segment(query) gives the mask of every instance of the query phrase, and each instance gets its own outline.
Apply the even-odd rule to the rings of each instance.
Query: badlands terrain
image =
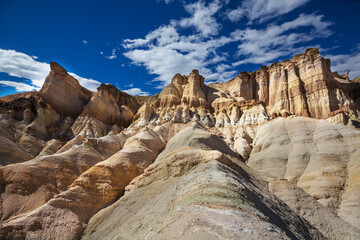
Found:
[[[176,74],[170,83],[160,93],[153,96],[130,96],[111,85],[102,84],[95,93],[85,89],[57,63],[53,63],[41,91],[14,94],[0,98],[0,239],[360,239],[360,79],[349,80],[348,74],[341,75],[331,71],[330,60],[322,58],[318,49],[308,49],[303,53],[282,62],[263,67],[253,72],[240,72],[236,78],[226,82],[207,85],[198,71],[194,70],[187,76]]]

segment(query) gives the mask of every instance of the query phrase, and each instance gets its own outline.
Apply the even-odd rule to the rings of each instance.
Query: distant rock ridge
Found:
[[[331,72],[329,59],[322,58],[318,49],[313,48],[280,63],[275,62],[268,67],[264,66],[253,72],[240,72],[236,78],[224,83],[213,83],[208,86],[204,85],[204,79],[195,69],[187,76],[176,74],[169,85],[164,88],[155,100],[147,101],[147,107],[139,109],[154,113],[147,119],[134,118],[142,124],[161,124],[168,121],[177,122],[187,122],[193,119],[199,120],[209,126],[232,124],[233,125],[259,124],[272,118],[294,115],[323,119],[331,118],[330,121],[339,121],[345,124],[350,118],[358,122],[359,114],[359,108],[358,104],[360,96],[354,89],[359,89],[359,83],[352,83],[343,76]],[[247,105],[246,112],[239,105]],[[248,115],[243,117],[243,113]]]

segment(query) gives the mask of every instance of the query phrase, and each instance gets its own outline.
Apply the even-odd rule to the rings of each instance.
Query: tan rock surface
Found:
[[[170,140],[165,149],[158,157],[155,162],[146,169],[145,173],[137,178],[131,183],[125,196],[109,207],[100,211],[90,220],[83,239],[182,239],[259,239],[274,238],[278,239],[307,238],[313,237],[319,239],[323,238],[319,232],[285,205],[280,202],[264,186],[245,171],[241,166],[241,162],[235,158],[230,157],[234,154],[230,149],[226,150],[226,144],[200,126],[195,124],[180,132]],[[219,152],[224,149],[226,153]]]
[[[76,79],[68,74],[60,65],[54,62],[51,62],[50,65],[51,70],[45,81],[43,86],[39,93],[47,103],[48,103],[58,112],[62,114],[67,115],[74,116],[80,114],[84,105],[90,100],[91,96],[91,92],[88,90],[82,87]]]
[[[71,185],[68,190],[61,193],[53,198],[48,202],[37,209],[18,219],[6,222],[0,229],[0,233],[2,237],[11,238],[17,235],[22,235],[26,238],[47,239],[76,239],[80,237],[85,225],[92,215],[102,208],[115,201],[121,195],[125,188],[135,176],[141,174],[146,167],[151,164],[163,147],[163,144],[159,137],[151,130],[145,130],[128,139],[125,144],[123,149],[104,161],[100,162],[81,174]],[[32,226],[35,221],[37,226]],[[13,229],[13,231],[7,231],[7,229]]]
[[[175,105],[184,104],[190,107],[203,107],[207,108],[209,105],[206,100],[204,90],[205,86],[204,83],[204,79],[200,74],[199,76],[198,70],[193,70],[189,76],[183,76],[179,74],[176,74],[169,85],[165,87],[159,95],[157,102],[155,104],[156,107],[162,107],[160,108],[170,107]]]
[[[112,128],[118,129],[117,127],[106,124],[99,120],[90,116],[80,115],[71,127],[72,132],[77,136],[89,137],[93,137],[97,138],[105,136],[111,131],[114,129]],[[116,130],[114,133],[117,134]]]
[[[40,157],[36,159],[19,164],[13,164],[0,168],[0,174],[2,186],[1,199],[0,214],[1,222],[11,218],[15,218],[23,213],[27,213],[39,207],[53,197],[54,195],[66,190],[69,185],[83,172],[98,162],[102,160],[102,156],[92,148],[81,146],[77,146],[63,153]]]
[[[135,113],[138,109],[138,104],[135,99],[131,96],[125,93],[120,91],[110,84],[100,84],[102,85],[98,88],[98,92],[93,95],[89,102],[84,108],[82,115],[86,116],[90,116],[97,119],[106,124],[111,125],[117,124],[119,126],[123,127],[127,127],[131,123]]]
[[[187,76],[176,74],[169,85],[158,95],[144,97],[125,94],[111,85],[102,84],[96,93],[86,90],[58,64],[51,63],[51,70],[40,92],[21,93],[0,98],[0,239],[80,239],[90,218],[84,238],[89,239],[273,239],[359,239],[360,221],[360,133],[355,128],[360,128],[360,83],[349,80],[348,74],[331,73],[329,60],[323,59],[317,49],[308,49],[302,54],[253,72],[242,72],[234,79],[227,82],[205,85],[204,79],[195,69]]]
[[[323,205],[328,207],[335,213],[355,226],[360,228],[360,200],[359,189],[360,145],[360,132],[352,129],[341,124],[336,124],[323,120],[318,120],[300,117],[295,118],[277,119],[266,124],[258,130],[256,137],[253,144],[253,149],[247,163],[249,166],[257,170],[268,173],[279,178],[284,178],[292,182],[319,201]]]
[[[211,84],[209,87],[225,93],[225,99],[248,100],[258,100],[265,103],[269,115],[273,117],[293,115],[306,116],[323,119],[327,118],[331,112],[341,109],[350,113],[358,116],[358,108],[354,104],[354,96],[352,99],[349,95],[355,96],[351,88],[345,88],[335,79],[330,68],[330,61],[321,57],[318,49],[308,49],[304,54],[300,54],[280,63],[275,63],[268,67],[263,67],[259,70],[251,73],[242,72],[234,79],[228,82]],[[217,111],[220,107],[213,106]]]
[[[360,229],[358,229],[343,220],[327,208],[322,205],[309,195],[298,187],[284,179],[279,179],[273,178],[269,180],[269,190],[273,193],[288,205],[300,215],[310,222],[313,226],[317,228],[323,235],[329,239],[360,239]]]
[[[32,157],[30,154],[25,151],[17,144],[13,141],[12,140],[0,135],[0,166],[4,166],[13,163],[17,163],[26,161],[31,159]]]

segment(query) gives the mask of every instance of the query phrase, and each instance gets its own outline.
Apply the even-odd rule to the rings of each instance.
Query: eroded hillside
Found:
[[[305,53],[253,72],[243,72],[228,82],[206,85],[203,77],[195,69],[187,76],[176,74],[169,85],[158,94],[150,97],[131,96],[118,90],[114,86],[102,84],[95,93],[85,89],[57,63],[50,63],[51,70],[40,91],[16,94],[0,98],[0,194],[0,235],[2,239],[256,239],[360,239],[360,135],[359,128],[360,85],[358,81],[350,81],[347,76],[331,72],[330,60],[322,58],[317,49],[308,49]]]

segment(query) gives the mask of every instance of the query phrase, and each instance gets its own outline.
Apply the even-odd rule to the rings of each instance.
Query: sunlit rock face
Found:
[[[95,93],[85,89],[57,63],[51,63],[49,75],[40,91],[15,94],[0,98],[0,239],[279,239],[360,239],[360,141],[359,122],[360,84],[358,80],[350,81],[347,74],[331,73],[330,60],[323,59],[317,49],[309,49],[304,53],[282,62],[263,67],[253,72],[241,72],[231,81],[206,85],[204,77],[195,69],[188,75],[175,74],[170,84],[154,96],[131,96],[120,91],[110,84],[102,84]]]
[[[281,179],[286,179],[296,185],[315,198],[318,202],[327,207],[355,226],[359,228],[360,210],[359,212],[360,205],[359,190],[360,182],[358,181],[360,168],[360,131],[349,128],[341,124],[335,124],[327,121],[301,117],[294,117],[296,118],[276,119],[266,124],[259,129],[253,143],[253,149],[247,163],[252,168]]]
[[[285,117],[292,115],[308,117],[319,119],[328,119],[334,122],[348,123],[349,118],[358,120],[359,111],[356,102],[360,98],[354,92],[358,84],[354,83],[348,84],[339,76],[332,73],[330,67],[330,60],[322,58],[318,49],[309,49],[303,54],[299,54],[288,60],[265,67],[253,72],[241,72],[235,79],[222,83],[215,83],[208,86],[204,85],[204,78],[195,70],[187,76],[176,74],[169,85],[164,88],[158,96],[147,103],[146,111],[148,112],[145,119],[139,115],[136,117],[137,125],[152,124],[161,124],[165,122],[188,122],[193,119],[198,120],[210,127],[217,126],[223,127],[229,125],[234,126],[252,124],[260,124],[272,118]]]
[[[48,103],[58,112],[62,114],[67,115],[74,116],[80,114],[84,105],[89,101],[92,95],[90,91],[82,87],[76,79],[68,74],[67,71],[58,64],[54,62],[51,62],[50,65],[51,70],[44,83],[42,88],[39,92],[43,99]]]

